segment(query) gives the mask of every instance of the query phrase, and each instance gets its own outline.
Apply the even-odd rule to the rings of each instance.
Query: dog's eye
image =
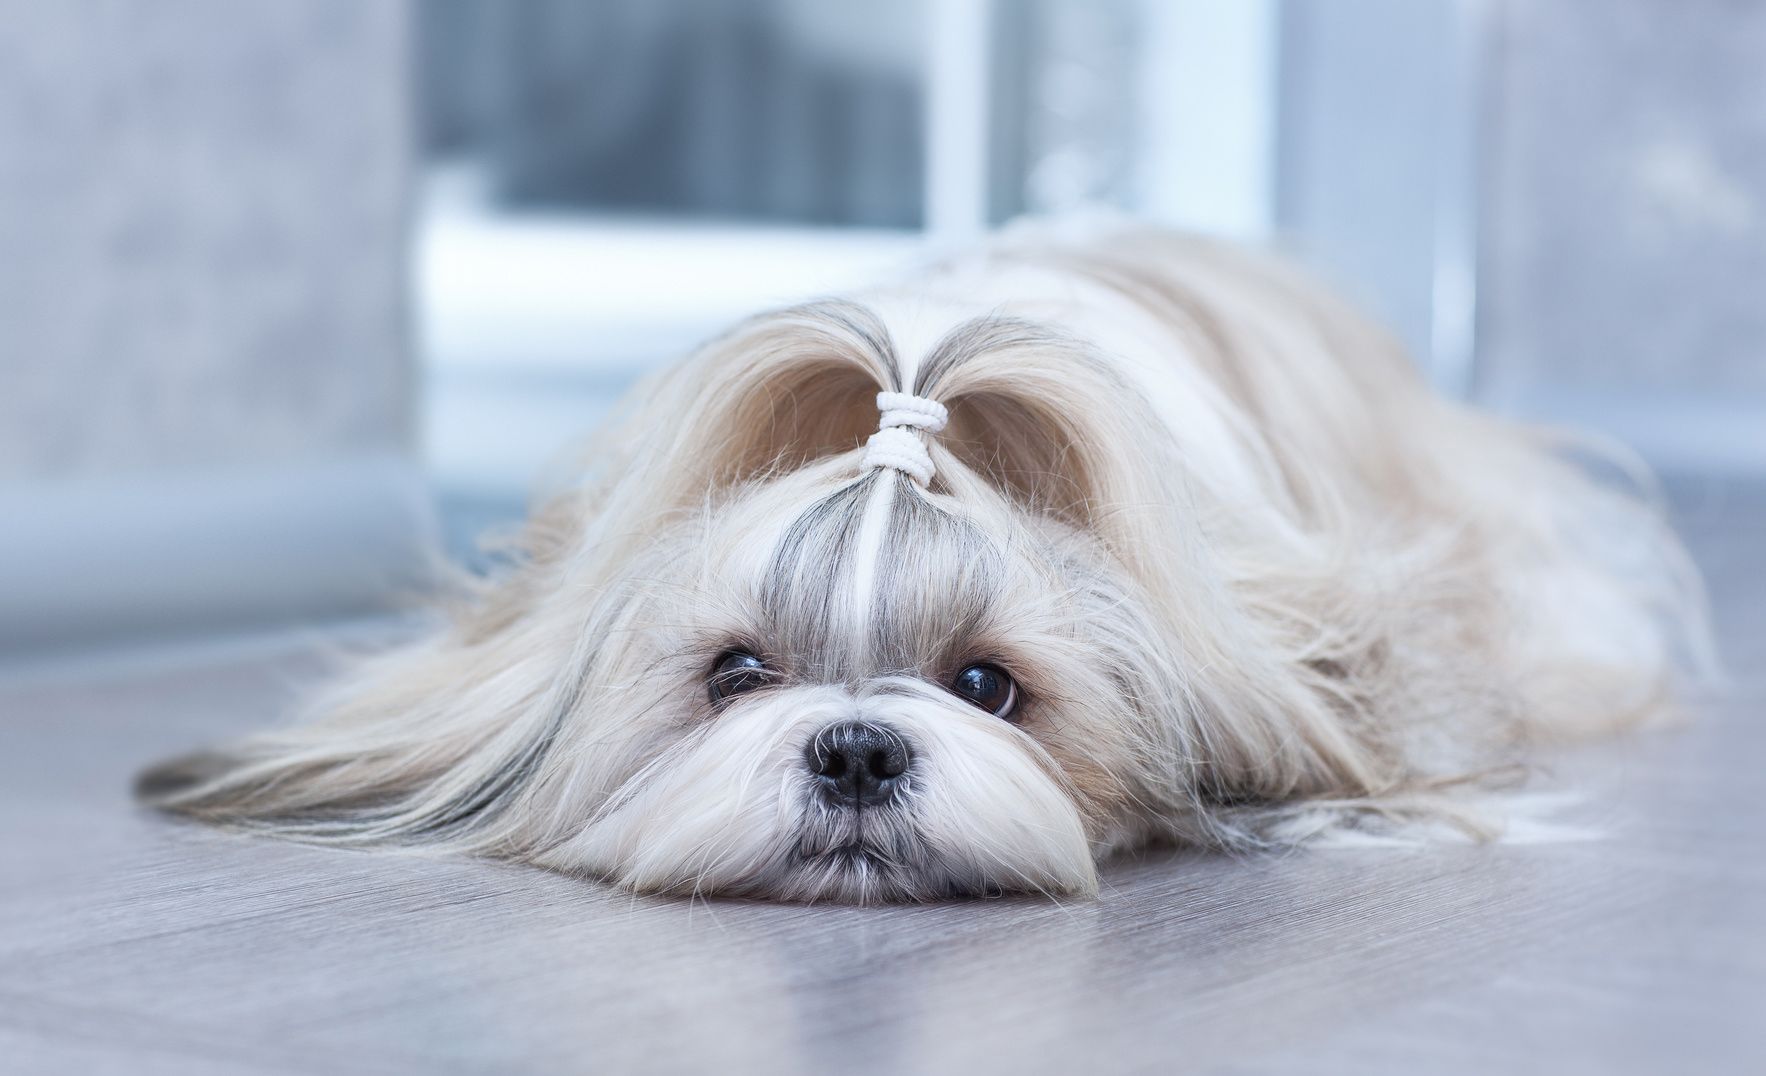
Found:
[[[951,688],[953,692],[978,707],[996,716],[1010,720],[1017,706],[1019,694],[1014,680],[1005,670],[996,665],[983,663],[967,666],[956,675]]]
[[[747,651],[731,650],[722,654],[714,666],[708,681],[710,697],[714,703],[719,703],[768,685],[773,680],[773,674],[762,659]]]

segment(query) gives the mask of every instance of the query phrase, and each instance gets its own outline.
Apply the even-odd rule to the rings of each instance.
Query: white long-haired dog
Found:
[[[868,901],[1026,890],[1089,894],[1109,852],[1157,841],[1239,848],[1446,817],[1472,826],[1461,792],[1508,765],[1525,744],[1616,728],[1660,708],[1680,654],[1697,652],[1703,621],[1696,576],[1655,511],[1585,478],[1542,438],[1434,397],[1387,337],[1281,264],[1200,240],[1116,227],[1083,239],[1020,232],[897,286],[755,316],[640,389],[625,420],[599,442],[589,477],[534,515],[518,565],[459,609],[443,632],[373,661],[324,699],[314,721],[150,770],[140,788],[149,803],[218,823],[320,843],[416,845],[509,857],[649,891]]]

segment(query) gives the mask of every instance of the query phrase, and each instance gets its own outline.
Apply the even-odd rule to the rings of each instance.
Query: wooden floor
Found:
[[[1588,832],[1553,842],[1418,850],[1313,851],[1246,859],[1176,853],[1111,867],[1100,901],[1062,904],[1033,899],[874,909],[639,899],[530,869],[307,848],[219,835],[137,812],[125,795],[130,772],[156,755],[264,724],[318,667],[305,644],[262,645],[15,672],[0,694],[0,1071],[89,1073],[742,1071],[895,1072],[1766,1072],[1766,500],[1756,487],[1707,481],[1679,487],[1680,515],[1712,582],[1722,640],[1737,683],[1686,729],[1651,733],[1555,762],[1539,786],[1587,793],[1564,817]]]

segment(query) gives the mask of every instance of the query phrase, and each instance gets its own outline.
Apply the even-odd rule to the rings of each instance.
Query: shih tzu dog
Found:
[[[1617,728],[1657,710],[1703,627],[1698,581],[1652,507],[1584,476],[1555,443],[1436,397],[1385,335],[1285,265],[1208,241],[1114,226],[1083,237],[1023,230],[895,285],[755,316],[640,388],[577,484],[535,512],[510,570],[470,595],[435,635],[371,661],[320,701],[311,721],[150,770],[140,794],[158,807],[233,827],[325,844],[417,846],[506,857],[646,891],[868,902],[1008,892],[1094,893],[1103,857],[1154,842],[1244,848],[1441,822],[1492,828],[1466,797],[1529,745]]]

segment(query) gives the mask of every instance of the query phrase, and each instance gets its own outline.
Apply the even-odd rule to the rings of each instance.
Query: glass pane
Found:
[[[994,24],[990,182],[991,222],[1000,223],[1025,213],[1052,213],[1099,205],[1135,209],[1135,173],[1143,57],[1146,23],[1145,0],[1021,0],[997,6]]]
[[[922,5],[788,0],[432,0],[420,7],[425,149],[432,158],[467,159],[480,167],[487,192],[503,204],[639,214],[908,228],[922,223]]]

